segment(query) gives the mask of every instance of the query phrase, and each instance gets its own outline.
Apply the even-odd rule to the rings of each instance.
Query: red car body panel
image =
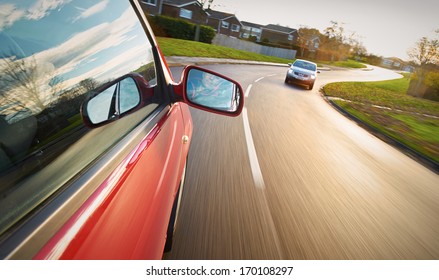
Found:
[[[149,25],[137,1],[133,1],[134,9],[148,36],[149,42],[156,53],[154,60],[160,83],[155,88],[134,77],[145,99],[159,92],[162,98],[153,116],[138,123],[136,129],[149,128],[140,134],[139,138],[132,138],[128,135],[125,143],[130,143],[129,148],[123,146],[115,148],[115,152],[97,159],[89,169],[83,170],[72,180],[75,188],[71,189],[69,184],[53,196],[26,219],[18,222],[16,227],[0,237],[0,252],[3,258],[46,259],[110,259],[114,260],[129,259],[158,259],[162,258],[174,204],[178,193],[187,158],[192,137],[193,124],[188,105],[206,111],[228,116],[238,116],[242,110],[244,102],[241,86],[233,80],[208,70],[202,70],[235,83],[239,91],[239,107],[234,111],[223,111],[197,105],[189,102],[186,95],[187,72],[191,68],[185,68],[180,82],[175,84],[168,66]],[[145,104],[141,103],[136,109],[141,109]],[[87,185],[89,179],[97,180]],[[90,142],[91,147],[96,144]],[[84,173],[86,178],[82,181]]]
[[[182,145],[182,137],[186,133],[191,135],[192,123],[187,105],[176,103],[171,107],[169,112],[149,133],[144,139],[133,151],[103,183],[78,211],[42,249],[33,259],[160,259],[163,253],[163,248],[166,238],[166,232],[172,206],[179,185],[180,175],[182,174],[188,150],[189,143]],[[170,197],[169,193],[175,194]]]

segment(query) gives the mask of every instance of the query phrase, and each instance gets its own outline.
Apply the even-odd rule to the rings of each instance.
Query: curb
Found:
[[[364,122],[358,118],[348,112],[341,107],[337,104],[325,96],[323,92],[321,92],[323,99],[343,115],[357,123],[361,127],[365,129],[370,133],[385,142],[400,150],[402,152],[431,170],[437,174],[439,174],[439,163],[433,160],[418,152],[401,142],[387,135],[382,133],[377,129]]]
[[[254,65],[264,65],[271,66],[288,67],[288,64],[276,63],[264,62],[244,60],[224,59],[217,58],[199,57],[186,57],[174,56],[165,57],[167,63],[169,67],[185,66],[190,64],[195,65],[201,65],[224,64],[231,64]]]

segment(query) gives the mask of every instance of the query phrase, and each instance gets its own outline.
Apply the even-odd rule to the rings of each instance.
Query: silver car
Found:
[[[313,87],[316,79],[316,74],[320,72],[317,69],[317,65],[310,61],[298,59],[292,64],[291,64],[286,75],[285,83],[293,83],[307,86],[310,91]]]

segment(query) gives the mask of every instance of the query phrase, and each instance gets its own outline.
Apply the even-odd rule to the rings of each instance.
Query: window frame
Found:
[[[193,11],[187,9],[181,8],[180,7],[179,16],[179,17],[187,19],[190,19],[191,20],[193,15]]]
[[[141,2],[147,5],[156,6],[157,6],[157,0],[141,0]]]

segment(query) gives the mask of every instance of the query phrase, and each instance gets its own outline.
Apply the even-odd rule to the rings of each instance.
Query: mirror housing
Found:
[[[191,65],[186,67],[183,71],[182,77],[182,81],[178,87],[185,103],[186,103],[193,107],[206,111],[229,116],[238,116],[242,111],[244,104],[244,96],[242,88],[239,83],[227,77],[212,71],[196,66]]]
[[[119,119],[138,110],[146,104],[146,100],[150,100],[153,96],[153,88],[149,86],[148,82],[139,74],[135,73],[130,73],[110,82],[100,86],[90,92],[81,106],[81,115],[85,125],[92,128],[99,127]]]

